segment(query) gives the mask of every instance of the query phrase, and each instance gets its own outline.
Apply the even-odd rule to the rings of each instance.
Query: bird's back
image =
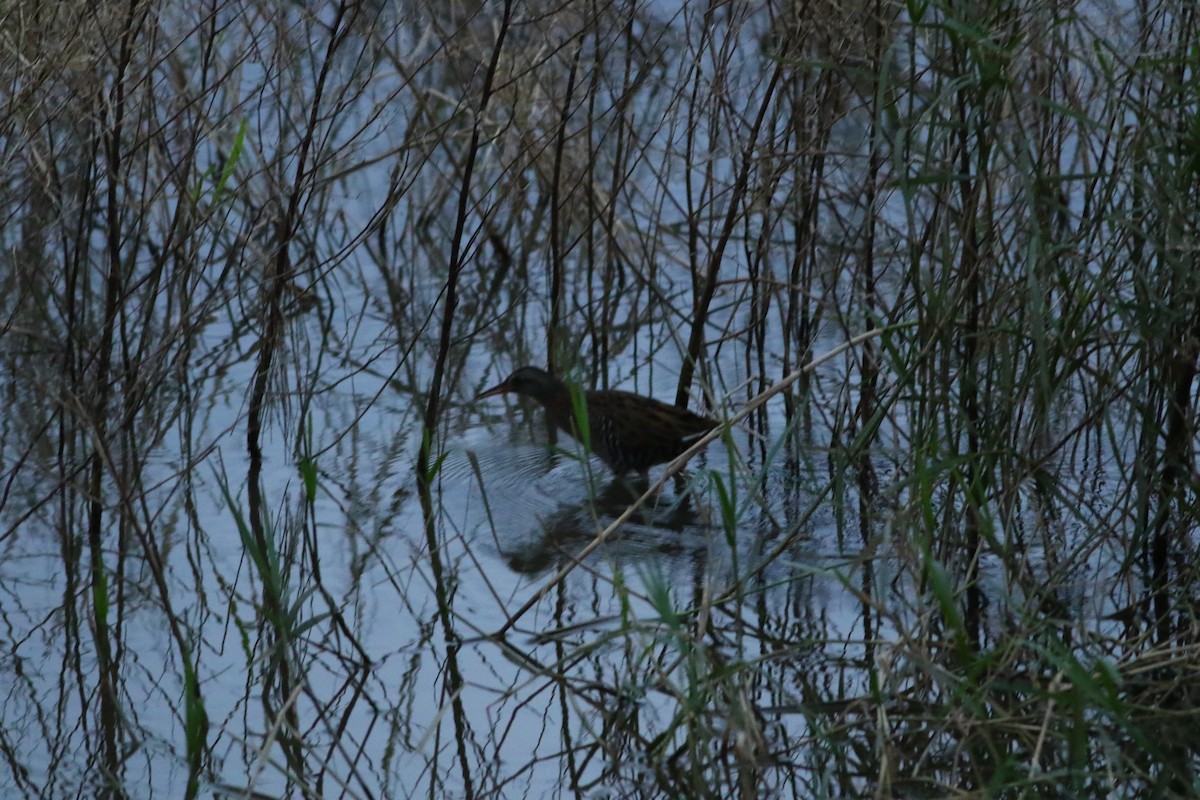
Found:
[[[643,471],[654,465],[671,461],[685,450],[701,435],[716,427],[718,422],[685,409],[632,393],[613,390],[604,390],[587,393],[588,418],[592,451],[616,472]]]

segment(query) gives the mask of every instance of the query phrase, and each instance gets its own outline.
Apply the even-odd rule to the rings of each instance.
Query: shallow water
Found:
[[[1188,130],[1189,120],[1141,122],[1148,108],[1193,108],[1187,97],[1145,102],[1166,80],[1112,69],[1155,69],[1161,52],[1191,52],[1190,15],[1161,11],[1103,39],[1090,26],[1096,9],[900,8],[821,7],[801,21],[768,6],[565,5],[546,10],[519,3],[488,106],[478,111],[488,53],[503,25],[499,5],[365,5],[161,10],[136,37],[99,12],[95,32],[48,17],[36,42],[14,27],[14,111],[0,141],[11,223],[0,232],[0,359],[0,793],[7,797],[851,797],[1039,792],[1137,796],[1166,773],[1186,786],[1200,764],[1171,725],[1186,726],[1194,586],[1194,453],[1170,422],[1195,401],[1177,309],[1195,307],[1176,254],[1193,252],[1192,201],[1159,131]],[[735,425],[604,538],[646,486],[609,472],[562,434],[552,440],[540,409],[510,397],[472,398],[521,364],[555,365],[586,387],[623,389],[673,401],[699,313],[708,312],[688,406],[728,421],[785,374],[833,354]],[[427,434],[433,466],[423,496],[418,453]],[[431,429],[424,426],[437,363],[443,367]],[[130,66],[114,65],[122,41],[136,42]],[[1179,238],[1146,244],[1158,224]]]

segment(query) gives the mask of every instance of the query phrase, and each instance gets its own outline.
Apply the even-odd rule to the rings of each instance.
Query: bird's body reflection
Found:
[[[529,521],[531,528],[515,547],[501,546],[501,555],[512,570],[526,574],[538,574],[560,565],[584,547],[602,530],[641,496],[648,484],[644,481],[615,478],[603,483],[595,494],[581,501],[561,504],[549,513]],[[644,557],[648,554],[679,555],[693,549],[706,547],[710,516],[705,509],[699,508],[690,491],[679,494],[660,493],[635,510],[634,514],[605,543],[605,557],[619,559]]]

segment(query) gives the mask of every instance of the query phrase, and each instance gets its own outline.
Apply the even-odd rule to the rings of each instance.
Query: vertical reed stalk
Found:
[[[506,0],[485,74],[462,172],[454,230],[451,241],[438,347],[423,419],[423,433],[417,461],[417,483],[425,530],[426,545],[434,580],[434,588],[446,649],[447,674],[445,692],[449,695],[455,724],[458,734],[455,739],[465,795],[469,797],[473,795],[470,761],[466,747],[467,725],[462,699],[463,682],[456,657],[460,646],[454,626],[438,531],[438,516],[433,501],[433,484],[439,466],[431,460],[441,412],[442,382],[452,345],[459,287],[458,283],[464,264],[464,241],[475,166],[482,139],[482,129],[488,104],[491,98],[513,12],[513,0]]]
[[[268,689],[278,680],[278,696],[283,704],[276,706],[269,690],[262,693],[264,712],[269,721],[282,713],[286,723],[281,730],[283,750],[294,778],[303,781],[306,773],[303,751],[298,735],[301,729],[296,703],[291,701],[304,678],[293,674],[291,662],[292,636],[286,625],[289,617],[285,594],[286,578],[274,571],[284,565],[267,557],[279,550],[275,532],[265,529],[270,515],[263,492],[263,458],[262,439],[272,374],[285,346],[285,299],[296,290],[298,276],[291,252],[300,221],[302,204],[311,191],[316,169],[310,164],[323,123],[325,91],[335,65],[335,54],[345,41],[358,9],[347,0],[336,5],[302,134],[295,153],[294,173],[282,217],[275,222],[272,257],[266,260],[260,299],[261,331],[251,386],[246,422],[248,526],[262,577],[264,618],[271,629],[273,650],[266,685]]]
[[[701,359],[710,308],[715,294],[725,251],[740,219],[745,212],[743,204],[748,188],[751,171],[755,163],[755,153],[759,145],[759,138],[769,111],[773,107],[775,91],[786,69],[783,59],[775,59],[770,77],[762,93],[755,118],[744,142],[734,184],[728,198],[722,227],[707,262],[707,267],[699,286],[699,292],[694,301],[693,313],[687,347],[682,363],[675,401],[676,406],[686,407],[696,366]]]

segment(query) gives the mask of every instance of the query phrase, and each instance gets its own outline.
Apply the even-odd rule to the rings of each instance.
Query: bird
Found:
[[[652,398],[625,391],[595,390],[581,392],[586,404],[588,443],[581,438],[572,392],[564,381],[545,370],[532,366],[522,366],[497,385],[479,394],[477,400],[509,392],[534,399],[543,406],[552,424],[591,449],[616,476],[634,471],[645,475],[651,466],[672,461],[702,436],[719,425],[718,421]]]

